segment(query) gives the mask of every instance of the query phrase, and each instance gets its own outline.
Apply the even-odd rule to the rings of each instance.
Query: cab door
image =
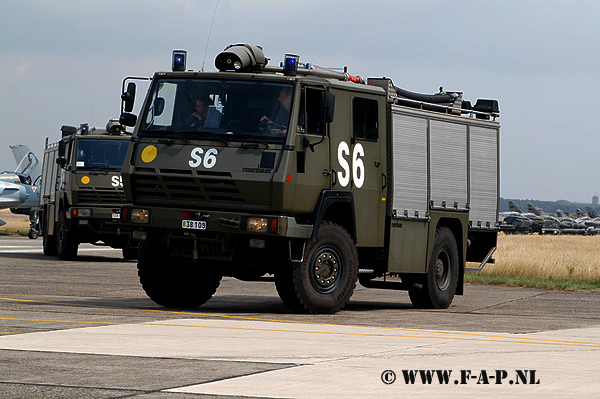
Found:
[[[300,93],[296,131],[295,151],[296,189],[294,197],[293,208],[296,212],[310,213],[314,210],[321,192],[331,188],[332,180],[330,165],[329,139],[326,134],[327,126],[322,117],[323,100],[326,91],[325,87],[317,85],[302,85]]]
[[[385,112],[385,97],[371,94],[345,91],[336,94],[336,116],[330,130],[330,144],[332,169],[336,174],[333,189],[350,191],[353,195],[355,211],[357,240],[357,247],[383,246],[385,231],[386,190],[387,180],[385,144],[386,125]]]

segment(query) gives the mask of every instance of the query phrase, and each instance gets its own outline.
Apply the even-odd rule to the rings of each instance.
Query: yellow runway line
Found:
[[[369,329],[382,331],[433,334],[432,336],[376,333],[358,333],[322,331],[290,330],[216,326],[201,326],[170,324],[162,324],[155,322],[131,323],[105,322],[79,321],[53,320],[6,318],[0,317],[0,320],[5,320],[83,324],[110,325],[134,325],[165,326],[195,328],[205,328],[273,332],[279,332],[336,335],[386,337],[409,338],[443,339],[469,341],[519,343],[596,347],[600,347],[600,342],[575,341],[526,337],[512,337],[504,335],[477,333],[444,331],[409,329],[390,327],[343,325],[326,323],[318,323],[299,321],[259,318],[191,312],[150,309],[110,307],[97,305],[77,305],[59,302],[28,300],[9,298],[0,298],[0,300],[30,303],[41,303],[65,306],[69,306],[112,309],[121,309],[181,315],[196,316],[237,320],[282,323],[336,327]]]

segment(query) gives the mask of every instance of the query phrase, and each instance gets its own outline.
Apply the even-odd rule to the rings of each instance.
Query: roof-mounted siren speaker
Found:
[[[476,111],[476,118],[481,119],[490,119],[490,116],[499,116],[499,106],[497,100],[487,99],[477,99],[476,103],[473,107],[473,111]]]
[[[63,125],[60,130],[61,130],[61,137],[63,137],[63,138],[71,135],[72,134],[76,133],[78,129],[76,127],[68,125]]]
[[[215,59],[215,66],[220,71],[239,71],[248,70],[258,66],[266,66],[269,60],[265,57],[261,47],[244,44],[237,44],[235,45],[230,45],[223,50]]]

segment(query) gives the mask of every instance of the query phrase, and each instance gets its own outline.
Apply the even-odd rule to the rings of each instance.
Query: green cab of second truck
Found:
[[[366,287],[408,290],[413,305],[423,308],[446,308],[462,290],[466,261],[486,262],[496,246],[498,203],[498,123],[489,118],[492,113],[458,111],[453,107],[400,105],[390,79],[365,80],[347,74],[306,66],[298,69],[297,58],[279,67],[268,67],[259,47],[243,45],[226,48],[216,59],[217,72],[192,72],[185,69],[155,73],[139,117],[126,113],[120,118],[124,124],[136,124],[122,171],[126,202],[121,211],[121,224],[132,228],[133,238],[141,240],[137,269],[143,289],[154,302],[167,307],[196,308],[211,298],[224,275],[246,280],[273,280],[283,302],[293,311],[334,314],[348,303],[358,280]],[[135,98],[135,86],[130,85],[122,98],[127,102]]]
[[[43,249],[45,255],[56,255],[61,259],[75,259],[80,243],[101,243],[116,248],[121,248],[125,259],[135,259],[137,251],[130,239],[128,228],[119,225],[120,211],[124,198],[121,170],[131,135],[123,134],[118,123],[109,123],[111,130],[93,128],[84,123],[78,128],[66,125],[61,128],[62,136],[61,141],[45,144],[41,191],[40,222],[43,238]]]

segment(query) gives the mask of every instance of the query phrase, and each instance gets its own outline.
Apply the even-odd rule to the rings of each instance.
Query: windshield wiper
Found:
[[[169,144],[169,145],[174,143],[174,139],[172,138],[159,138],[158,141],[160,143]],[[169,136],[182,140],[186,144],[190,143],[189,142],[189,140],[182,136],[174,134],[169,134]]]
[[[234,132],[233,137],[240,138],[255,144],[254,147],[252,144],[246,143],[242,143],[241,146],[243,148],[256,148],[257,143],[258,144],[263,144],[267,148],[271,147],[269,143],[265,141],[249,135],[243,134],[235,133]]]
[[[198,131],[179,131],[180,134],[172,133],[172,131],[145,131],[143,136],[150,137],[158,137],[158,142],[170,145],[170,144],[174,144],[176,138],[177,139],[182,140],[187,144],[195,138],[204,138],[219,141],[229,145],[229,141],[212,132]],[[182,136],[185,135],[186,137]]]
[[[77,171],[89,171],[89,173],[94,175],[103,174],[108,174],[107,170],[116,170],[116,168],[111,166],[88,166],[84,167],[77,167]]]
[[[220,141],[226,144],[229,144],[229,141],[224,138],[220,137],[216,134],[212,132],[200,131],[192,133],[192,134],[197,135],[202,135],[203,138],[211,139],[215,140]]]

